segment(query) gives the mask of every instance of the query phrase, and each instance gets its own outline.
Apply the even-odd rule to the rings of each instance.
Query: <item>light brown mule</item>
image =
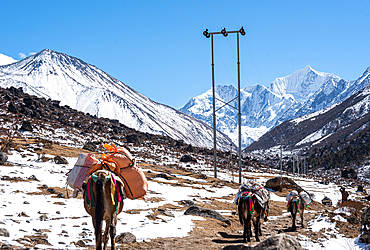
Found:
[[[84,206],[86,211],[92,218],[92,220],[95,231],[96,249],[101,250],[102,248],[102,242],[104,242],[104,250],[107,250],[108,234],[111,239],[111,249],[113,250],[115,246],[114,240],[116,233],[117,215],[122,211],[123,205],[123,199],[120,203],[116,200],[112,200],[112,192],[116,197],[119,196],[124,197],[122,191],[121,185],[117,179],[108,171],[100,170],[93,173],[87,180],[86,185],[84,185],[85,192],[84,193]],[[101,233],[103,219],[105,222],[105,228],[103,238]],[[111,189],[115,183],[117,183],[114,189],[119,191],[118,193]]]
[[[292,196],[294,197],[290,198],[288,206],[288,210],[291,214],[292,218],[292,229],[293,231],[296,230],[296,217],[297,213],[299,213],[301,218],[301,223],[302,229],[304,226],[304,215],[305,205],[302,198],[301,198],[297,196]]]

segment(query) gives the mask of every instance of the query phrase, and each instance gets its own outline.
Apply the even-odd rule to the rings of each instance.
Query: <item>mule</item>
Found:
[[[123,199],[125,195],[122,190],[123,185],[119,178],[111,172],[106,170],[100,170],[95,172],[86,179],[84,186],[84,206],[87,213],[91,216],[95,232],[96,250],[102,250],[102,241],[104,244],[104,250],[107,249],[108,238],[110,235],[111,243],[111,249],[114,250],[115,246],[115,242],[114,241],[116,233],[117,215],[123,210]],[[103,219],[105,222],[105,228],[103,238],[102,235],[102,229]]]
[[[269,209],[269,202],[267,201],[263,207],[259,203],[255,194],[250,192],[246,192],[239,198],[238,208],[239,220],[242,226],[244,226],[243,237],[244,244],[247,240],[249,242],[251,241],[250,237],[252,237],[252,232],[251,225],[253,221],[255,237],[256,241],[260,242],[259,236],[262,236],[261,227],[261,219],[267,222],[267,218]]]
[[[292,230],[295,231],[296,229],[296,217],[297,213],[299,213],[301,218],[301,223],[302,229],[304,226],[304,214],[305,206],[304,202],[302,198],[298,196],[294,196],[289,200],[288,205],[288,212],[290,212],[292,217]]]

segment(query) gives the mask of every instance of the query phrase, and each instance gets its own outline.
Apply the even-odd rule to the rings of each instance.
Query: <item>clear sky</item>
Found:
[[[46,48],[74,56],[86,62],[94,65],[153,100],[180,109],[190,98],[203,93],[211,88],[211,41],[201,34],[206,27],[212,32],[219,31],[224,27],[228,30],[238,30],[242,25],[247,32],[246,36],[240,38],[241,86],[261,84],[267,86],[277,77],[286,76],[308,65],[319,71],[332,73],[346,80],[356,80],[370,65],[370,1],[328,1],[324,0],[296,1],[204,0],[146,0],[124,1],[120,0],[104,1],[26,1],[0,1],[0,52],[17,60]],[[226,38],[221,35],[214,35],[215,59],[215,79],[217,85],[237,84],[236,49],[236,34],[231,34]]]

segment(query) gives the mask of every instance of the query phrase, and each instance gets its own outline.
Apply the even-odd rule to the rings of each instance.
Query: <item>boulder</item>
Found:
[[[15,114],[19,113],[19,108],[12,102],[10,102],[8,106],[8,111],[12,113],[16,113]]]
[[[190,206],[184,213],[184,215],[194,215],[199,216],[216,219],[226,223],[226,224],[230,225],[232,223],[227,218],[223,216],[219,213],[211,209],[207,209],[196,206]]]
[[[64,158],[60,156],[55,156],[54,159],[53,159],[56,164],[68,164],[68,161]]]
[[[9,237],[9,231],[3,228],[0,228],[0,236],[5,237]]]
[[[341,170],[341,177],[351,179],[357,179],[357,174],[355,170],[353,169],[343,169],[345,170]]]
[[[83,149],[88,150],[94,152],[98,152],[99,150],[99,148],[100,142],[90,142],[92,141],[88,142],[83,146]]]
[[[31,123],[28,121],[23,121],[22,125],[20,129],[20,130],[25,131],[27,131],[32,132],[33,130]]]
[[[268,188],[276,191],[280,190],[281,184],[281,178],[279,177],[276,177],[272,178],[268,180],[267,181],[265,185],[265,188]]]
[[[367,206],[364,210],[363,214],[361,216],[361,234],[359,240],[360,243],[364,243],[369,244],[370,242],[370,206]]]
[[[267,238],[267,239],[251,248],[251,249],[256,250],[303,250],[303,249],[296,237],[291,236],[284,234],[277,234],[277,235]]]
[[[136,236],[129,232],[125,232],[123,233],[122,233],[115,238],[115,242],[118,243],[122,244],[127,243],[132,243],[136,242]]]
[[[7,162],[8,157],[6,153],[2,152],[0,152],[0,164],[5,164],[6,160]]]
[[[192,162],[197,163],[197,160],[193,157],[189,155],[185,155],[181,157],[180,162]]]
[[[125,138],[127,142],[128,143],[139,144],[140,140],[139,141],[139,136],[136,134],[129,134],[131,135],[127,135]]]
[[[186,147],[185,151],[192,152],[194,152],[194,149],[192,145],[190,144]]]

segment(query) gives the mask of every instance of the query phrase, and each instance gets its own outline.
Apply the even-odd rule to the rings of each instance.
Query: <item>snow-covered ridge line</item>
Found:
[[[88,64],[77,58],[46,49],[38,53],[13,64],[0,67],[0,86],[4,88],[12,86],[17,88],[22,87],[25,92],[29,94],[61,101],[61,105],[66,105],[83,112],[120,121],[123,124],[138,131],[168,136],[174,139],[183,141],[194,146],[213,148],[213,131],[212,127],[203,122],[166,105],[155,102],[144,96],[118,80],[92,65]],[[231,140],[224,134],[217,132],[217,148],[223,150],[229,150]]]
[[[260,85],[243,87],[241,94],[242,130],[244,130],[242,137],[242,148],[246,147],[260,138],[263,134],[254,133],[258,128],[265,127],[271,129],[285,121],[298,118],[316,111],[322,110],[330,107],[343,101],[369,84],[370,74],[370,66],[361,77],[354,81],[349,81],[341,79],[333,74],[320,72],[307,65],[305,68],[296,71],[285,77],[280,77],[276,79],[267,87]],[[209,90],[203,94],[194,97],[180,109],[183,112],[191,115],[211,125],[213,124],[212,115],[212,91]],[[217,112],[217,128],[229,136],[236,144],[238,136],[237,110],[226,106]],[[228,102],[236,96],[237,90],[233,85],[228,86],[216,86],[216,98]],[[237,107],[237,100],[230,102],[232,106]],[[221,106],[221,102],[216,104],[217,108]]]

